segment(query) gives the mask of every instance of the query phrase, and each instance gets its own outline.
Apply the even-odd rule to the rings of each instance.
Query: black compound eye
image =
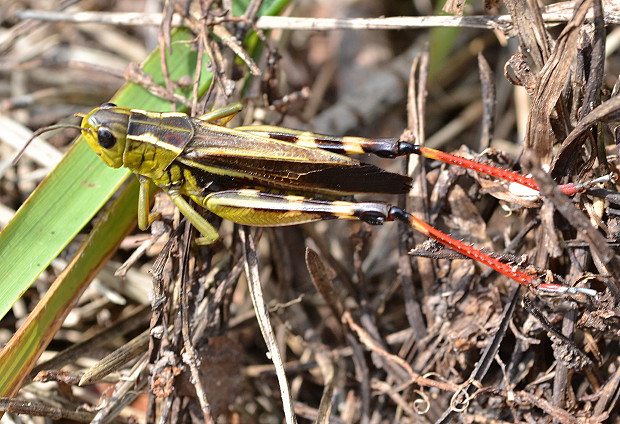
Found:
[[[110,130],[111,129],[104,127],[100,127],[97,132],[98,142],[101,147],[105,149],[109,149],[113,147],[116,143],[116,138]]]
[[[107,109],[112,108],[117,106],[116,104],[109,102],[108,102],[101,105],[100,108]]]

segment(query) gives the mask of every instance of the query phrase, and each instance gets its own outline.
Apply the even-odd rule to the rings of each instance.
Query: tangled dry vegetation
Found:
[[[617,251],[619,201],[616,187],[609,183],[570,198],[557,194],[554,184],[589,180],[617,170],[618,71],[618,5],[598,0],[556,3],[539,10],[530,3],[511,1],[467,5],[465,27],[327,30],[275,29],[268,33],[270,47],[257,62],[262,77],[245,78],[229,49],[211,37],[211,52],[222,55],[209,104],[245,100],[245,124],[266,123],[336,135],[401,136],[434,148],[469,155],[533,173],[541,188],[542,200],[518,198],[502,184],[453,167],[414,158],[391,160],[364,159],[396,172],[408,172],[416,182],[407,198],[367,197],[404,205],[408,211],[453,235],[515,263],[527,262],[570,285],[596,288],[600,296],[551,296],[517,284],[394,223],[375,228],[359,222],[329,222],[260,231],[221,223],[222,245],[192,248],[189,227],[179,222],[165,195],[157,199],[165,223],[150,234],[135,232],[124,243],[77,304],[32,374],[39,383],[26,382],[18,400],[3,404],[25,423],[40,415],[86,422],[112,416],[115,421],[204,422],[207,409],[216,422],[275,423],[286,421],[344,423],[433,422],[618,423],[620,394],[620,263]],[[2,113],[35,129],[105,102],[123,81],[129,61],[139,62],[157,41],[159,29],[42,22],[24,30],[11,5],[0,5],[6,35],[1,45]],[[297,2],[285,14],[311,18],[334,18],[433,15],[432,5],[422,2],[315,2]],[[32,188],[39,168],[27,159],[1,177],[2,205],[15,209]],[[6,343],[60,270],[56,263],[2,320],[2,343]],[[121,359],[102,369],[96,362],[122,348]],[[120,277],[114,274],[139,246],[141,254]],[[70,259],[82,235],[63,252],[60,260]],[[141,10],[141,2],[120,2],[116,6]],[[66,142],[66,135],[56,135],[49,141],[57,147]],[[251,299],[264,299],[268,309],[254,308]],[[225,17],[224,8],[213,6],[212,16]],[[223,22],[233,35],[238,21]],[[40,10],[46,1],[21,5]],[[457,16],[462,4],[446,5]]]

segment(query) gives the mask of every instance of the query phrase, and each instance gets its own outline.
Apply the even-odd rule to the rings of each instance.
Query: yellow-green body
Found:
[[[379,217],[387,213],[387,205],[380,203],[359,203],[330,200],[338,197],[366,192],[402,193],[409,189],[410,179],[361,162],[355,159],[314,146],[312,134],[275,127],[258,127],[228,128],[211,122],[217,119],[229,120],[240,108],[235,105],[200,118],[193,118],[181,113],[160,113],[137,110],[106,104],[83,117],[82,131],[88,143],[106,164],[114,168],[124,166],[137,175],[141,182],[139,226],[145,230],[155,217],[148,215],[148,180],[167,192],[179,209],[201,233],[208,244],[219,238],[216,230],[186,202],[184,195],[215,214],[238,223],[259,226],[291,225],[324,219],[356,219],[366,212]],[[353,137],[339,138],[323,137],[323,142],[349,152],[360,153],[372,140]],[[268,136],[276,130],[286,141]],[[392,139],[378,140],[391,147]],[[312,199],[318,195],[329,200]]]

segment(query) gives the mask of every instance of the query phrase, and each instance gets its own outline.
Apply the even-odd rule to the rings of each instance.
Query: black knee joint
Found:
[[[388,215],[388,219],[391,220],[399,220],[404,222],[408,222],[409,220],[410,214],[402,209],[398,207],[392,206],[389,211]]]
[[[398,155],[401,155],[420,154],[420,146],[415,144],[409,143],[410,142],[399,141],[398,146]]]

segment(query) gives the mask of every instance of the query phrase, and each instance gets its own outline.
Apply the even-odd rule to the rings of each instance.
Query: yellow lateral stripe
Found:
[[[137,113],[142,114],[148,117],[153,119],[157,119],[167,117],[180,117],[184,118],[189,116],[187,114],[180,112],[157,112],[149,111],[138,109],[127,109],[128,114],[132,113]]]
[[[154,134],[146,132],[139,135],[127,135],[127,139],[132,141],[144,143],[152,145],[158,148],[165,149],[173,152],[179,155],[184,151],[180,148],[169,143],[164,142],[154,135]]]

